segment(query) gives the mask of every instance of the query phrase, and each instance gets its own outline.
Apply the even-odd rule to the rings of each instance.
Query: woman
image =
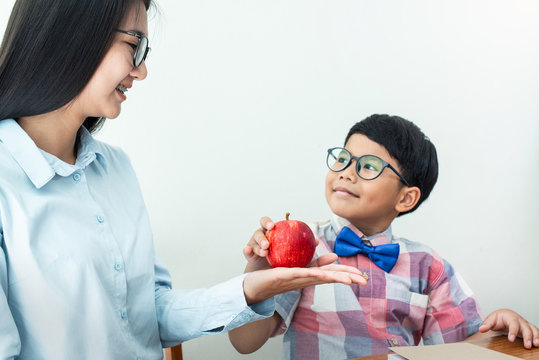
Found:
[[[0,200],[0,358],[57,359],[89,358],[104,359],[157,359],[162,357],[162,346],[170,346],[198,336],[223,332],[252,321],[268,317],[274,311],[273,294],[324,282],[365,283],[357,270],[339,265],[329,265],[335,258],[333,254],[323,257],[312,263],[320,268],[264,270],[243,275],[211,288],[186,291],[172,290],[169,273],[155,254],[149,222],[135,174],[126,155],[119,149],[95,140],[90,134],[98,129],[106,118],[116,118],[133,85],[147,76],[145,60],[149,50],[147,15],[152,0],[18,0],[13,9],[0,51]]]

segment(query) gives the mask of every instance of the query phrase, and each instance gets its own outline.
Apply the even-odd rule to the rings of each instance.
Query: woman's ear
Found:
[[[403,213],[409,211],[414,208],[419,200],[421,195],[421,190],[417,187],[411,187],[403,186],[400,193],[399,199],[395,206],[395,210],[399,212],[399,213]]]

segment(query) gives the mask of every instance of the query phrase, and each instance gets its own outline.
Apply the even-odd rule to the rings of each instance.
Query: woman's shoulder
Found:
[[[94,138],[93,137],[94,144],[96,148],[96,152],[107,158],[116,159],[129,160],[129,156],[127,154],[120,146],[114,145],[104,141]]]
[[[21,166],[10,150],[6,146],[1,140],[0,143],[0,180],[9,181],[13,181],[14,178],[18,181],[22,181],[24,177],[24,172]]]
[[[107,168],[112,167],[117,169],[126,168],[132,169],[131,160],[129,156],[120,146],[114,145],[102,140],[97,139],[94,137],[92,137],[92,143],[90,151],[95,152],[96,156],[99,160],[103,160],[106,164]]]

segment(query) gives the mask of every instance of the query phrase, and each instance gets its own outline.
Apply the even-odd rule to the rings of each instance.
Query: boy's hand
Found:
[[[265,257],[268,255],[269,242],[265,236],[265,233],[273,228],[275,224],[269,217],[261,217],[260,222],[261,228],[255,231],[248,243],[243,250],[243,253],[248,262],[246,269],[246,272],[271,268]],[[317,245],[319,240],[315,238]],[[320,266],[319,264],[314,266]]]
[[[266,232],[274,227],[274,224],[269,217],[261,217],[260,222],[261,228],[255,231],[255,232],[243,250],[244,255],[248,262],[248,267],[252,270],[271,268],[267,262],[266,257],[268,254],[269,242],[265,236]]]
[[[521,337],[523,340],[525,348],[531,349],[532,346],[539,347],[539,331],[536,326],[530,323],[517,313],[508,309],[499,309],[488,315],[479,329],[479,331],[483,333],[490,330],[507,332],[509,341],[513,342],[517,336]]]

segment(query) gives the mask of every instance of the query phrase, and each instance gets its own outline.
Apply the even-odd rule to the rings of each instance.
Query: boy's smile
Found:
[[[339,172],[329,171],[326,177],[326,199],[331,209],[335,214],[348,220],[366,235],[370,235],[384,231],[398,214],[397,206],[403,195],[403,189],[407,189],[393,171],[383,171],[378,178],[371,180],[365,180],[359,177],[356,171],[356,159],[347,168]],[[388,152],[384,147],[361,134],[354,134],[349,139],[345,147],[353,156],[374,155],[386,161],[399,170],[399,164]]]
[[[354,193],[350,190],[345,187],[341,186],[338,186],[333,189],[336,195],[343,196],[350,196],[358,198],[359,196]]]

